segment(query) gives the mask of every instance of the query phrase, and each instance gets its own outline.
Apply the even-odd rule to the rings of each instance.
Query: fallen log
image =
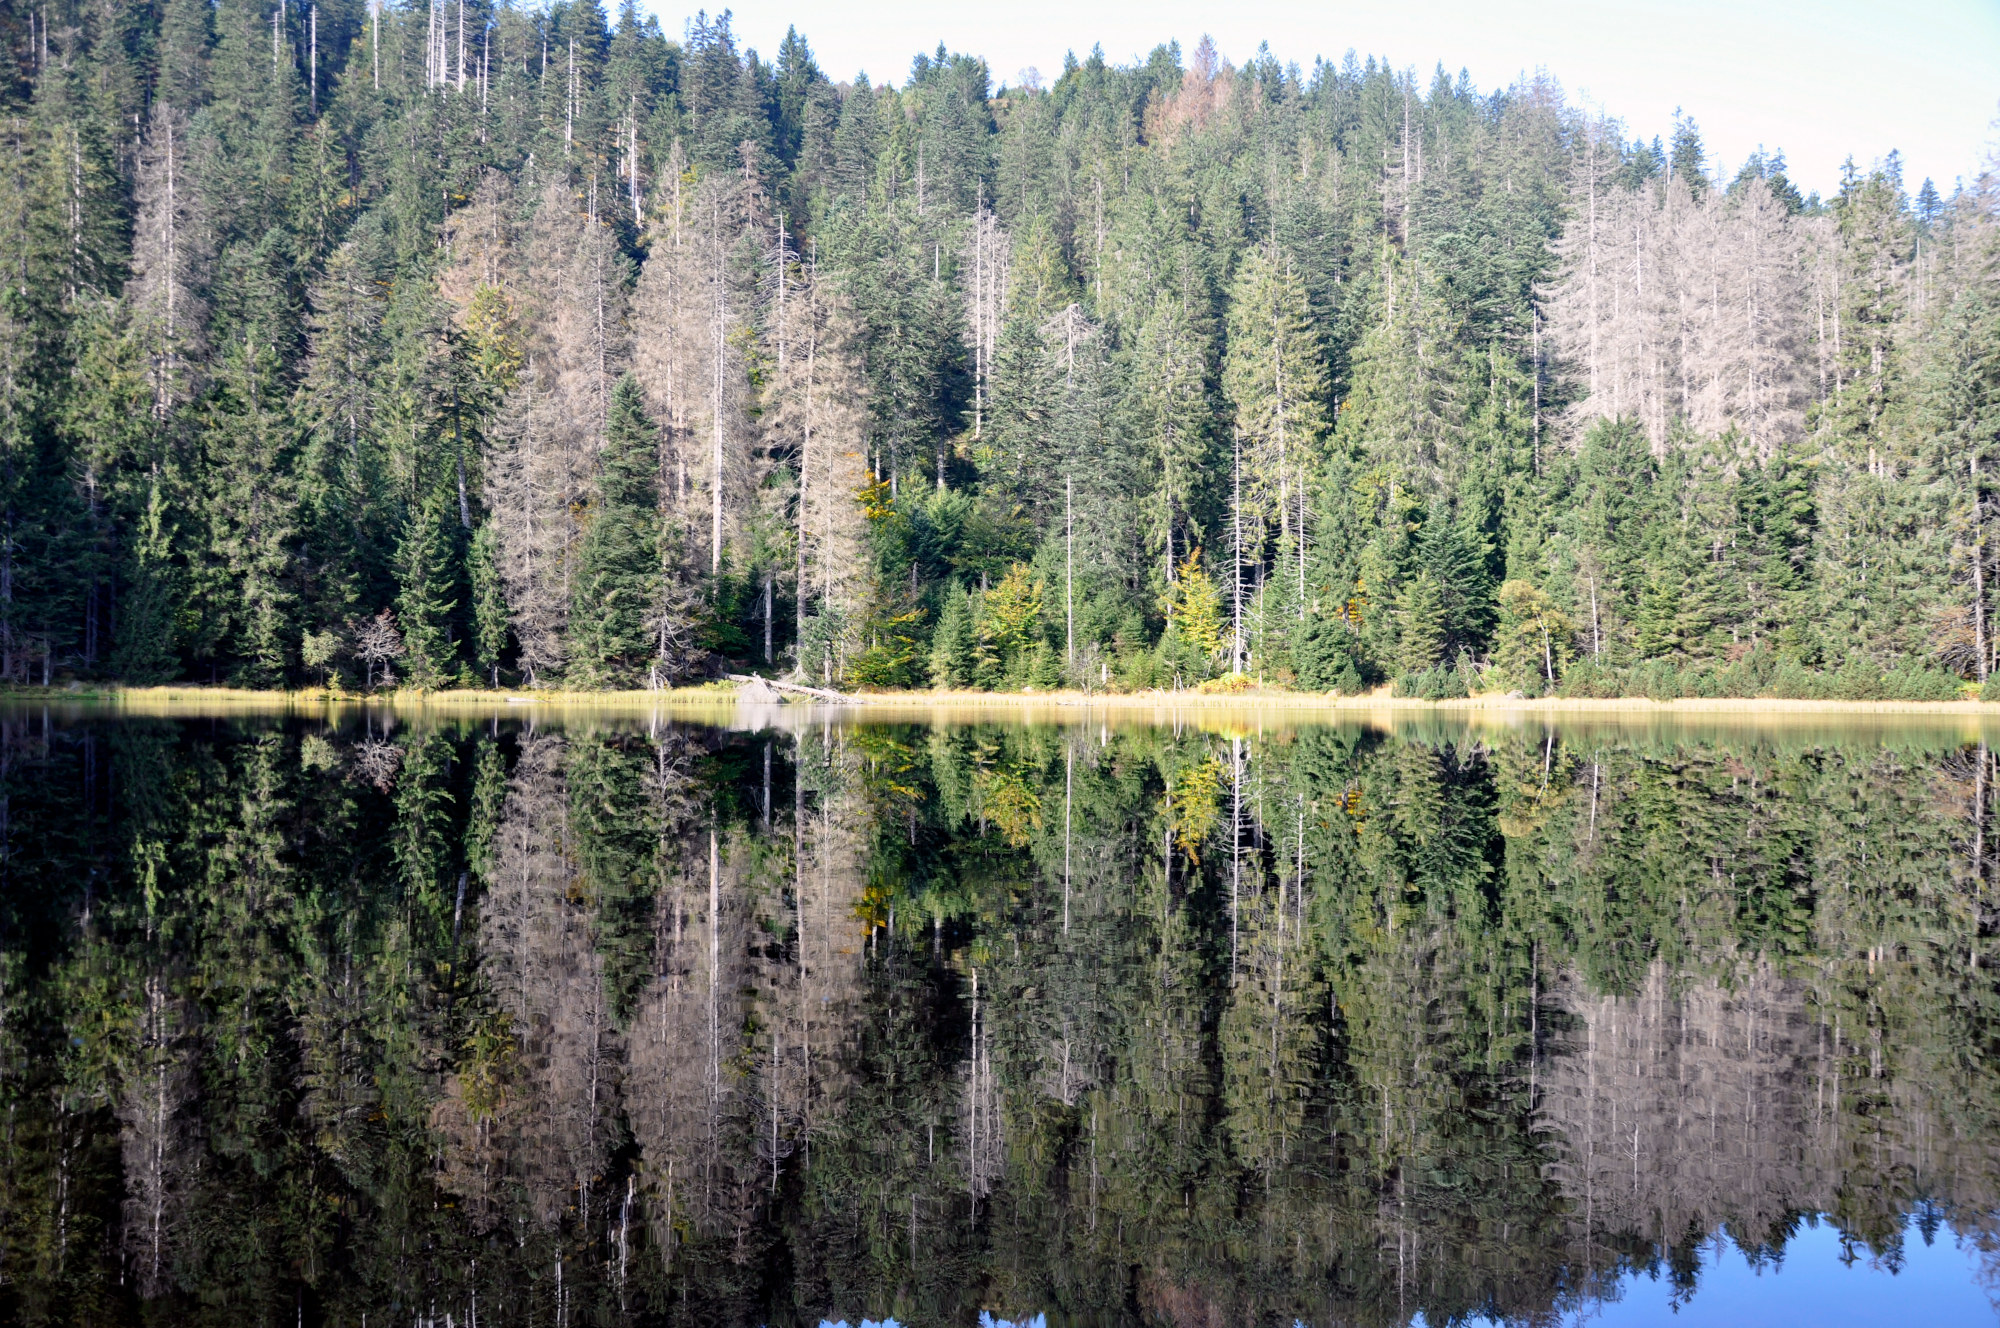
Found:
[[[859,704],[859,698],[835,691],[751,675],[725,674],[725,679],[746,684],[758,684],[784,692],[794,693],[833,703],[848,704]]]

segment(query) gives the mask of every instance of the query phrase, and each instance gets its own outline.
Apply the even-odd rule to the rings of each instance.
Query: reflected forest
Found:
[[[1049,1323],[1444,1324],[1477,1312],[1522,1321],[1585,1308],[1642,1268],[1700,1303],[1697,1246],[1718,1228],[1771,1259],[1817,1213],[1861,1256],[1888,1261],[1945,1226],[2000,1259],[2000,1072],[1993,1053],[1992,753],[1954,738],[1467,728],[1244,730],[791,725],[791,731],[467,721],[460,725],[69,719],[16,710],[0,733],[0,1313],[16,1323],[807,1324],[866,1315],[920,1325],[1047,1313]]]

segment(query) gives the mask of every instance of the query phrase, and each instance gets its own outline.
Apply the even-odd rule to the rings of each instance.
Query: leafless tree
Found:
[[[1000,331],[1006,317],[1011,256],[1011,238],[991,210],[980,207],[967,234],[962,261],[965,289],[966,317],[965,337],[974,354],[974,438],[983,437],[983,423]]]
[[[394,781],[402,760],[402,750],[393,742],[380,738],[370,737],[356,744],[353,749],[352,766],[354,774],[374,785],[378,790],[387,791]]]
[[[474,295],[483,285],[503,290],[518,304],[522,293],[514,284],[523,276],[515,216],[519,206],[513,182],[496,169],[485,172],[466,206],[453,212],[445,223],[445,266],[440,275],[440,293],[462,312],[469,308]]]
[[[145,977],[133,1062],[126,1067],[118,1107],[126,1195],[123,1229],[126,1254],[144,1296],[158,1295],[165,1288],[192,1169],[199,1153],[191,1123],[182,1113],[196,1096],[195,1053],[186,1024],[191,1006],[173,992],[169,975],[155,970]]]
[[[364,662],[365,674],[364,688],[372,691],[376,681],[376,670],[380,670],[384,683],[391,681],[390,662],[403,656],[405,648],[390,611],[385,609],[376,616],[354,624],[350,631],[355,656]]]
[[[520,1187],[534,1221],[550,1227],[573,1209],[585,1223],[617,1198],[597,1190],[606,1166],[622,1072],[623,1040],[613,1026],[592,893],[573,888],[581,869],[569,824],[566,742],[544,734],[527,738],[509,786],[493,850],[494,875],[482,905],[478,940],[481,968],[505,1025],[506,1055],[479,1057],[462,1066],[437,1114],[447,1139],[444,1180],[482,1220],[493,1220],[509,1187]]]

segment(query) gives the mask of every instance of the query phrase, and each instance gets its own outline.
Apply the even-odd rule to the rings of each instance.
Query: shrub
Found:
[[[1683,694],[1680,673],[1669,660],[1654,659],[1635,666],[1631,673],[1628,694],[1642,695],[1657,702],[1677,699]]]
[[[1116,671],[1119,684],[1125,691],[1142,691],[1159,686],[1159,671],[1157,658],[1151,650],[1140,648],[1121,655]]]
[[[1181,621],[1177,619],[1162,635],[1158,649],[1157,686],[1193,687],[1213,675],[1216,659],[1211,650],[1183,633]]]
[[[869,647],[851,658],[847,670],[847,680],[852,686],[862,689],[905,689],[922,685],[922,660],[918,653],[901,641]]]
[[[1779,659],[1761,695],[1779,699],[1821,699],[1826,693],[1823,676],[1810,671],[1794,657],[1786,656]]]
[[[1396,678],[1393,694],[1398,697],[1420,699],[1433,701],[1463,698],[1470,694],[1463,673],[1456,667],[1440,666],[1416,672],[1405,673]]]
[[[1860,655],[1850,656],[1831,680],[1831,691],[1838,700],[1878,700],[1882,693],[1883,674],[1871,661]]]
[[[1613,671],[1595,660],[1579,660],[1571,665],[1561,677],[1556,694],[1565,697],[1584,699],[1609,699],[1626,695],[1622,682]]]

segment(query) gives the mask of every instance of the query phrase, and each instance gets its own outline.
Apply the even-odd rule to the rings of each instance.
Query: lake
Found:
[[[1405,713],[1318,723],[1244,709],[921,715],[778,706],[660,713],[579,710],[122,713],[16,704],[0,712],[0,1306],[10,1322],[319,1325],[923,1325],[1994,1324],[2000,1287],[2000,772],[1978,719],[1801,716],[1709,722]]]

